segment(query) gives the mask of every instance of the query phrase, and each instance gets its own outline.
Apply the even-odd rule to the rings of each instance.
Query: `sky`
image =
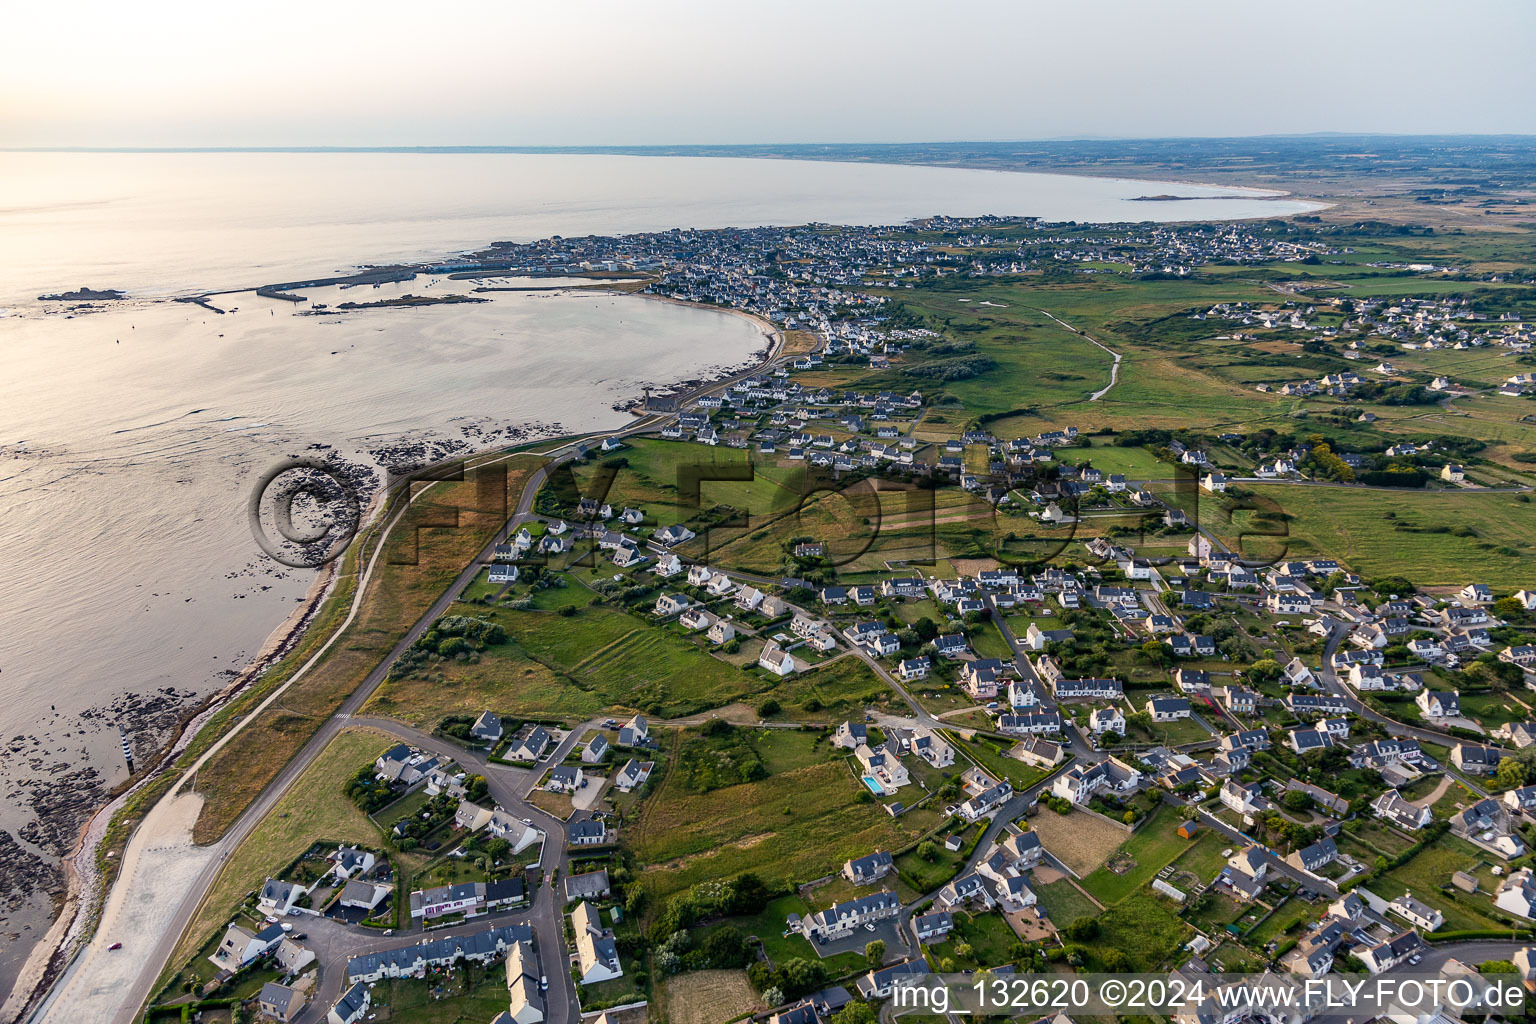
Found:
[[[1283,4],[1228,0],[1055,0],[835,0],[584,2],[326,2],[210,3],[205,0],[73,0],[66,4],[21,0],[0,12],[0,148],[67,146],[205,146],[604,145],[1017,140],[1102,137],[1230,136],[1315,132],[1536,133],[1536,63],[1528,53],[1536,32],[1536,5],[1526,0],[1460,0],[1454,5],[1406,0],[1296,0]]]

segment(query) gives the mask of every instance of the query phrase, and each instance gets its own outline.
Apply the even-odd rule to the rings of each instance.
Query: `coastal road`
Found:
[[[416,641],[492,560],[495,547],[523,525],[537,518],[530,511],[537,493],[553,468],[574,458],[582,441],[624,437],[656,430],[675,414],[647,415],[620,430],[573,440],[544,453],[556,457],[529,477],[511,518],[412,628],[213,845],[196,851],[188,846],[178,859],[185,863],[199,856],[205,863],[183,886],[172,913],[157,905],[155,917],[115,914],[132,897],[127,869],[164,839],[142,822],[123,857],[124,871],[114,886],[94,936],[28,1019],[39,1024],[70,1024],[78,1018],[130,1024],[151,995],[157,979],[229,857],[383,681],[395,659]],[[186,834],[192,823],[179,820],[186,817],[188,785],[198,769],[235,734],[313,667],[356,616],[388,534],[403,516],[407,503],[386,526],[359,586],[346,622],[294,676],[202,755],[177,785],[150,810],[174,834]],[[689,401],[775,367],[783,358],[784,334],[775,331],[763,362],[686,393]],[[122,958],[105,948],[112,942],[132,943],[136,953]],[[13,993],[13,998],[30,998],[30,994]]]
[[[515,514],[458,576],[341,705],[236,820],[214,846],[220,851],[218,857],[208,864],[183,899],[181,908],[143,961],[145,966],[113,1019],[120,1024],[128,1024],[137,1017],[137,1010],[152,994],[152,986],[234,850],[296,782],[305,769],[339,733],[381,685],[393,663],[437,621],[479,575],[485,563],[493,560],[494,548],[531,518],[529,511],[535,494],[551,467],[544,467],[533,474],[519,499]],[[376,564],[386,545],[382,535],[366,575],[359,585],[356,612]],[[223,740],[208,751],[186,775],[173,794],[195,780],[196,770],[223,745]],[[246,719],[247,723],[258,716],[252,712]],[[399,513],[391,525],[400,521]]]

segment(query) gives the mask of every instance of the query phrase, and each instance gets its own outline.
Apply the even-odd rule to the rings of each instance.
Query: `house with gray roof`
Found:
[[[265,982],[258,995],[258,1005],[262,1015],[283,1022],[291,1021],[304,1007],[307,1001],[306,992],[275,982]]]

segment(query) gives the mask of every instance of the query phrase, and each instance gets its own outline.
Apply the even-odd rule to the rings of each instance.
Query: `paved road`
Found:
[[[577,726],[537,764],[526,769],[488,762],[485,752],[469,749],[389,719],[361,716],[350,719],[346,724],[377,729],[419,748],[453,760],[486,778],[494,802],[515,816],[529,820],[546,835],[540,863],[542,874],[526,908],[504,915],[489,915],[456,927],[423,934],[412,925],[408,934],[383,942],[375,931],[345,928],[346,938],[332,942],[322,960],[322,977],[313,1001],[298,1024],[321,1020],[345,986],[345,962],[350,957],[411,944],[424,940],[482,931],[494,924],[527,923],[533,927],[536,947],[543,973],[551,980],[546,995],[546,1020],[553,1022],[574,1021],[580,1008],[569,972],[562,918],[564,900],[557,885],[568,872],[569,859],[566,841],[566,824],[525,800],[547,768],[562,761],[584,733],[600,723],[595,720]],[[579,812],[572,820],[587,816]]]
[[[1521,949],[1532,943],[1513,940],[1480,940],[1465,942],[1454,942],[1435,945],[1423,954],[1421,962],[1417,965],[1401,964],[1384,974],[1424,975],[1437,974],[1450,959],[1457,959],[1475,969],[1480,963],[1490,960],[1509,960]]]
[[[1349,635],[1350,626],[1342,622],[1331,631],[1325,644],[1319,678],[1328,693],[1345,698],[1352,710],[1362,718],[1384,726],[1392,735],[1453,748],[1461,739],[1444,732],[1404,723],[1381,714],[1366,706],[1359,696],[1332,668],[1332,658],[1343,640]],[[1455,773],[1449,765],[1443,765],[1444,770],[1474,792],[1485,797],[1489,795],[1486,790],[1463,774]],[[1482,742],[1495,747],[1499,746],[1486,737]]]

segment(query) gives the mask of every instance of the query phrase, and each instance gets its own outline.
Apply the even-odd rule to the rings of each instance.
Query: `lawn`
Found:
[[[1332,556],[1364,576],[1404,575],[1419,585],[1458,584],[1474,578],[1500,590],[1529,585],[1529,574],[1523,567],[1536,557],[1536,503],[1518,501],[1520,495],[1467,492],[1392,492],[1386,501],[1382,492],[1363,489],[1256,485],[1251,488],[1260,498],[1275,502],[1289,517],[1288,558]],[[1217,522],[1212,527],[1225,538],[1234,531]]]
[[[1489,856],[1464,840],[1446,833],[1412,858],[1372,884],[1372,890],[1390,901],[1406,889],[1423,902],[1444,913],[1446,930],[1502,928],[1504,916],[1495,917],[1490,897],[1486,893],[1468,894],[1455,890],[1453,895],[1439,888],[1449,884],[1452,874],[1459,870],[1477,873],[1475,868]]]
[[[1202,883],[1209,884],[1225,865],[1226,859],[1222,854],[1224,850],[1232,848],[1237,845],[1218,832],[1203,825],[1193,841],[1186,841],[1187,847],[1174,863],[1179,872],[1186,872],[1198,877]]]
[[[1057,449],[1056,458],[1073,465],[1091,465],[1106,474],[1122,474],[1129,480],[1160,480],[1172,478],[1176,471],[1171,464],[1160,460],[1150,449],[1139,447],[1121,447],[1113,445],[1113,439],[1101,436],[1085,439],[1092,443],[1092,447],[1072,447]]]
[[[1099,908],[1066,877],[1047,883],[1033,885],[1039,904],[1053,923],[1061,927],[1083,917],[1096,917],[1100,912]]]
[[[972,646],[978,656],[982,658],[995,658],[1010,662],[1014,659],[1014,653],[1002,636],[996,624],[988,621],[983,623],[970,638]]]
[[[1287,935],[1299,934],[1305,922],[1318,918],[1323,913],[1323,909],[1297,898],[1289,898],[1283,902],[1260,924],[1249,932],[1246,938],[1254,944],[1263,945]]]
[[[1188,937],[1190,929],[1158,900],[1144,893],[1136,893],[1108,909],[1097,918],[1100,928],[1099,937],[1085,944],[1094,967],[1103,965],[1103,955],[1109,950],[1118,950],[1128,957],[1135,970],[1144,972],[1155,971],[1171,958]]]
[[[1106,904],[1116,903],[1151,881],[1163,867],[1172,862],[1194,842],[1178,835],[1176,829],[1185,816],[1182,809],[1160,804],[1154,813],[1110,858],[1109,863],[1086,877],[1083,882],[1084,888]],[[1126,864],[1125,870],[1119,873],[1111,869],[1109,864]]]
[[[877,849],[895,850],[916,838],[919,829],[906,818],[891,818],[878,804],[858,802],[860,786],[843,761],[814,763],[771,775],[760,781],[729,785],[704,793],[689,793],[676,773],[669,773],[660,790],[648,797],[634,826],[628,829],[623,840],[644,868],[641,880],[654,897],[663,897],[701,881],[730,877],[746,871],[756,872],[770,883],[800,884],[837,870],[844,861]]]
[[[959,851],[946,850],[940,837],[933,840],[936,850],[933,861],[924,860],[914,848],[895,857],[894,863],[901,880],[914,891],[920,893],[932,892],[945,884],[957,874],[982,833],[983,826],[979,823],[963,831],[963,845]]]
[[[1000,913],[989,913],[972,915],[959,911],[953,915],[954,929],[946,941],[929,947],[928,953],[931,963],[936,964],[952,959],[959,969],[970,967],[994,967],[1009,961],[1012,947],[1019,939]],[[962,943],[971,946],[971,956],[960,957],[956,951]]]
[[[1373,850],[1376,855],[1396,856],[1411,847],[1415,841],[1376,818],[1364,818],[1352,823],[1345,831]],[[1431,778],[1432,787],[1438,778]]]
[[[728,919],[745,933],[759,938],[768,959],[778,966],[795,957],[822,962],[835,977],[858,969],[867,963],[861,953],[844,953],[824,958],[819,957],[816,947],[798,932],[785,935],[787,916],[792,913],[803,916],[812,909],[798,894],[778,898],[767,904],[763,911],[756,915]]]

